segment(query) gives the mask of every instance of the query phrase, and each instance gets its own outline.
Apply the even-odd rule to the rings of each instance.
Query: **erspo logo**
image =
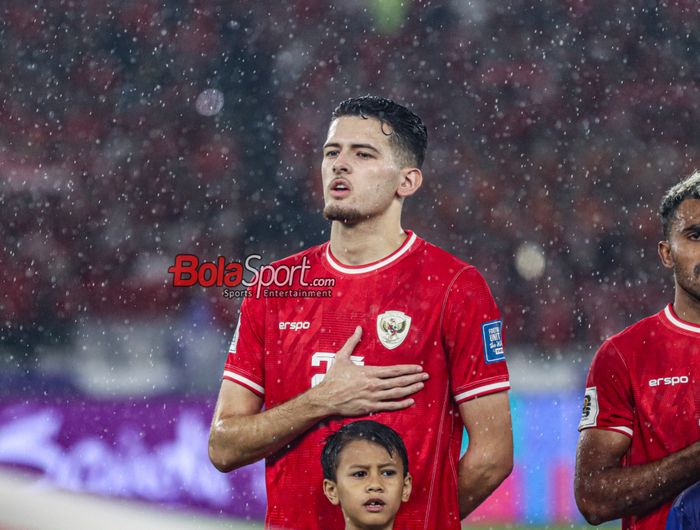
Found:
[[[674,386],[678,384],[685,384],[689,383],[689,376],[674,376],[672,377],[662,377],[654,379],[650,379],[648,383],[650,387],[670,385],[668,386]]]
[[[279,330],[286,330],[288,329],[294,331],[298,331],[305,330],[310,328],[310,321],[292,321],[288,322],[279,322]]]

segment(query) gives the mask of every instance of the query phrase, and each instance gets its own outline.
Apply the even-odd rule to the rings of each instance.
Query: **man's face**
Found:
[[[401,169],[389,141],[390,125],[382,124],[378,119],[353,116],[343,116],[331,122],[323,151],[322,176],[325,203],[324,214],[326,218],[352,224],[372,218],[385,212],[397,197],[396,192],[401,180]]]
[[[403,465],[397,454],[390,456],[387,450],[375,443],[362,440],[351,441],[341,452],[336,473],[336,482],[324,480],[324,492],[332,503],[341,505],[346,522],[346,528],[355,530],[364,529],[382,530],[391,528],[396,514],[402,502],[407,502],[411,491],[411,478],[409,474],[404,477]]]
[[[700,200],[690,198],[683,201],[678,207],[670,227],[669,240],[659,244],[659,252],[665,266],[673,269],[677,285],[681,289],[696,301],[700,302]]]

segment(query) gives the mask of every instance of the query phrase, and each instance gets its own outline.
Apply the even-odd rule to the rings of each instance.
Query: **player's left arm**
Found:
[[[511,473],[513,466],[513,437],[508,392],[497,392],[461,403],[459,407],[460,413],[469,436],[468,449],[459,462],[459,499],[460,517],[464,518],[477,508]]]

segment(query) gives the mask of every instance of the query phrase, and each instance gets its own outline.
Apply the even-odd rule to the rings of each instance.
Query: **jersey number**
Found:
[[[314,375],[311,380],[311,386],[314,387],[320,383],[324,378],[326,374],[331,368],[335,360],[335,353],[327,352],[317,352],[313,354],[311,362],[313,367],[319,367],[325,364],[325,372]],[[364,356],[351,356],[350,359],[355,365],[362,366],[364,365]]]

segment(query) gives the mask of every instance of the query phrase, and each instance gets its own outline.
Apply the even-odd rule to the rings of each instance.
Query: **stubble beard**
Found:
[[[360,212],[357,208],[345,207],[335,204],[325,206],[323,214],[326,219],[333,221],[338,221],[342,223],[351,225],[356,224],[368,218],[368,216]]]
[[[695,301],[700,302],[700,264],[694,266],[691,270],[687,270],[684,268],[680,268],[676,265],[674,270],[676,282],[678,286],[695,300]]]

